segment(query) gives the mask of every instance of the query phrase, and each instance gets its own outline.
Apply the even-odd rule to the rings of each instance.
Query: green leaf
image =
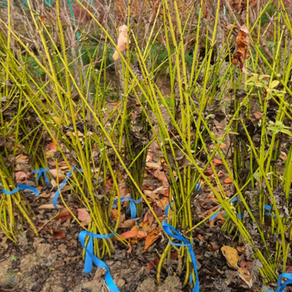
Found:
[[[278,86],[279,82],[278,80],[274,80],[274,82],[273,80],[269,87],[271,89],[276,88],[274,87]]]

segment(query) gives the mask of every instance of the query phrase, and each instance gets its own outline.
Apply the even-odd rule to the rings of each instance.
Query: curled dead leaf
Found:
[[[236,249],[229,246],[223,246],[221,249],[222,253],[226,259],[229,266],[233,268],[238,269],[237,263],[239,259],[239,257],[238,253]]]
[[[127,36],[128,28],[126,25],[121,25],[123,26],[120,26],[118,30],[119,30],[119,34],[117,46],[118,50],[122,53],[126,48],[127,44],[127,40],[128,34]],[[113,57],[114,61],[116,61],[118,60],[120,56],[117,50],[114,51]],[[129,43],[130,45],[130,41],[129,39]]]
[[[241,280],[250,288],[252,288],[253,280],[253,278],[250,274],[248,270],[244,268],[238,268],[238,273]]]
[[[65,231],[63,230],[59,230],[61,231],[53,231],[53,234],[52,234],[55,239],[61,239],[65,237]]]
[[[38,207],[39,210],[44,209],[55,209],[55,208],[53,204],[45,204]],[[57,204],[57,208],[59,209],[64,208],[63,206]]]
[[[249,31],[246,25],[245,24],[241,26],[239,33],[236,40],[237,42],[237,50],[233,56],[232,58],[232,62],[234,65],[238,64],[240,69],[243,73],[248,74],[248,72],[245,66],[244,61],[248,59],[249,55],[249,45],[250,41],[249,36]]]
[[[144,250],[146,250],[160,237],[161,237],[162,232],[160,230],[156,229],[155,228],[152,232],[147,235],[145,243]]]

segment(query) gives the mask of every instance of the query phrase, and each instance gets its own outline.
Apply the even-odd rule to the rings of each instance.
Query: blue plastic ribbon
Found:
[[[131,219],[137,218],[136,217],[137,212],[136,205],[142,202],[142,198],[141,198],[137,200],[132,199],[134,198],[128,197],[121,197],[120,201],[123,203],[127,201],[129,201],[130,202],[129,207],[127,210],[127,214],[130,210],[131,214]],[[115,205],[118,201],[118,199],[115,199],[114,202],[113,208],[114,208],[118,207]]]
[[[17,188],[13,189],[15,190],[9,191],[5,190],[2,186],[2,189],[3,193],[7,195],[12,195],[18,192],[20,191],[18,190],[29,190],[33,192],[34,194],[35,192],[35,196],[37,196],[41,193],[35,188],[24,184],[19,184],[18,183]],[[2,185],[0,182],[0,186]]]
[[[49,169],[50,168],[40,168],[37,170],[32,170],[33,173],[38,174],[37,178],[36,179],[37,183],[38,182],[41,176],[41,175],[45,175],[44,176],[47,186],[49,186],[50,182],[46,174],[47,171],[48,173]]]
[[[168,203],[165,209],[165,216],[167,219],[168,213],[170,206]],[[173,202],[170,204],[173,205]]]
[[[115,233],[114,231],[113,233],[106,235],[102,235],[93,233],[86,231],[81,231],[79,234],[79,239],[82,245],[86,252],[84,270],[85,273],[90,273],[92,268],[92,263],[94,263],[97,267],[106,269],[105,280],[108,287],[111,292],[120,292],[120,291],[114,282],[107,265],[93,254],[93,238],[102,239],[106,239],[114,235]],[[89,235],[89,240],[86,248],[85,243],[85,237]]]
[[[53,202],[53,206],[56,208],[54,209],[58,209],[57,205],[57,201],[61,191],[64,187],[66,184],[72,173],[71,170],[70,170],[63,181],[60,185],[58,189],[54,195]],[[79,172],[83,173],[83,171],[84,170],[76,168]],[[76,167],[76,166],[75,164],[72,168],[72,172]]]
[[[280,275],[278,281],[277,285],[277,289],[276,292],[280,292],[284,292],[287,285],[292,284],[292,274],[290,273],[284,273]],[[275,292],[274,290],[267,289],[264,291],[269,292]],[[289,280],[286,280],[282,285],[282,280],[283,278],[287,278]]]
[[[193,292],[199,292],[199,281],[197,267],[195,255],[193,250],[192,245],[194,243],[191,243],[180,234],[179,231],[169,224],[165,222],[162,223],[162,224],[164,232],[175,239],[180,241],[184,243],[180,244],[178,243],[174,243],[169,241],[170,244],[176,246],[184,246],[188,248],[188,251],[191,258],[191,260],[193,264],[196,277],[196,280]],[[191,279],[193,280],[192,276]]]
[[[265,205],[264,208],[265,206],[265,210],[269,211],[264,213],[266,214],[265,215],[269,216],[270,214],[271,216],[270,210],[273,208],[269,205]],[[276,214],[274,214],[274,217],[276,217]]]
[[[214,220],[217,216],[219,212],[218,210],[216,213],[212,215],[209,219],[212,220]],[[229,202],[233,202],[232,203],[237,201],[239,199],[236,197]],[[242,218],[244,217],[240,214],[237,214],[237,216],[241,219],[240,217],[242,216]],[[221,208],[221,207],[222,206],[218,207]]]

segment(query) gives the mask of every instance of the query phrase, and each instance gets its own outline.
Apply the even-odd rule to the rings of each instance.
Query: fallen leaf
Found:
[[[152,169],[162,169],[161,165],[159,163],[151,162],[147,162],[146,165],[147,168]]]
[[[118,210],[114,208],[113,208],[111,212],[110,218],[115,221],[117,221],[118,215]]]
[[[163,215],[164,213],[164,212],[160,207],[156,206],[155,207],[154,205],[153,210],[157,217],[159,217]],[[164,207],[163,209],[165,209]],[[171,210],[170,208],[169,210]]]
[[[125,222],[120,222],[118,227],[121,228],[131,228],[135,225],[135,221],[137,220],[133,219],[130,219],[128,220],[123,221]]]
[[[45,204],[38,207],[39,210],[44,209],[54,209],[56,208],[52,205],[54,204]],[[57,208],[59,209],[64,208],[63,206],[57,204]]]
[[[280,154],[280,158],[284,161],[286,161],[287,157],[287,154],[285,152],[281,151]]]
[[[125,239],[136,238],[137,236],[137,230],[131,230],[126,232],[125,232],[121,234],[121,238],[122,237]]]
[[[249,31],[246,25],[245,24],[241,26],[239,33],[236,39],[237,43],[237,50],[235,54],[233,55],[232,60],[233,65],[234,65],[238,64],[240,69],[243,73],[248,74],[248,72],[246,68],[245,67],[244,61],[249,57],[249,41],[250,43],[249,35]]]
[[[224,181],[225,184],[231,184],[232,183],[232,179],[229,177],[227,177]]]
[[[221,149],[225,149],[226,148],[226,144],[224,143],[220,143],[222,144],[218,147]]]
[[[215,165],[222,165],[223,164],[222,160],[216,159],[214,157],[213,161]]]
[[[16,183],[20,183],[26,180],[27,180],[27,174],[23,171],[19,171],[15,173],[15,177]]]
[[[211,176],[213,173],[213,171],[211,167],[208,167],[204,172],[205,175],[207,176]]]
[[[65,231],[63,230],[59,230],[61,231],[53,231],[53,237],[56,239],[61,239],[65,237]]]
[[[50,172],[54,178],[57,178],[58,176],[59,182],[62,182],[65,178],[65,177],[64,173],[60,170],[54,169],[50,169]]]
[[[198,234],[197,237],[200,241],[202,241],[206,242],[206,241],[202,235],[200,234]]]
[[[49,145],[49,149],[52,150],[56,148],[56,145],[54,141],[52,141]]]
[[[160,236],[161,238],[161,231],[157,230],[159,229],[154,229],[152,232],[147,235],[145,242],[144,250],[147,250]]]
[[[86,226],[90,223],[91,219],[90,215],[89,214],[86,209],[82,208],[81,209],[77,209],[78,214],[78,218],[84,226]]]
[[[127,46],[127,42],[128,34],[127,36],[128,28],[126,25],[121,25],[123,26],[120,26],[118,30],[119,30],[119,35],[118,40],[117,47],[121,54],[126,48]],[[118,60],[120,56],[117,50],[114,51],[113,57],[114,61],[116,61]],[[129,39],[129,43],[130,45],[130,41]]]
[[[127,256],[128,255],[130,255],[132,251],[132,246],[130,242],[129,241],[127,246],[130,248],[126,251]]]
[[[148,210],[144,217],[143,222],[143,223],[148,222],[150,227],[154,221],[154,217],[150,210]]]
[[[153,174],[155,178],[157,178],[159,180],[163,187],[168,188],[169,186],[167,178],[165,173],[162,171],[158,169],[156,170],[155,170]]]
[[[243,254],[245,251],[245,246],[238,246],[235,248],[239,251],[238,252]]]
[[[240,277],[240,278],[251,290],[253,282],[253,278],[250,274],[248,270],[243,268],[238,268],[238,273]]]
[[[229,266],[233,268],[238,269],[237,263],[239,259],[238,253],[236,249],[229,246],[222,246],[221,249],[222,253],[226,259]]]
[[[220,221],[224,221],[225,219],[221,213],[222,212],[219,212],[216,217],[216,218],[213,219],[209,219],[209,227],[212,228],[214,226],[215,222]]]
[[[253,262],[252,261],[248,261],[242,260],[240,263],[240,268],[247,269],[245,270],[251,271],[253,266]]]
[[[255,118],[259,120],[260,119],[263,117],[262,113],[258,112],[255,112],[254,114]]]
[[[72,216],[70,212],[68,211],[70,210],[65,209],[63,210],[55,217],[53,218],[56,220],[60,219],[59,220],[59,222],[62,223],[68,220],[71,220],[72,218]]]
[[[137,238],[140,239],[147,237],[147,233],[146,232],[142,230],[138,230],[137,233]]]
[[[169,199],[167,197],[163,197],[163,198],[157,201],[156,202],[158,207],[164,210],[168,204],[169,203]]]
[[[17,164],[22,163],[27,163],[28,161],[28,157],[24,155],[21,154],[19,155],[15,158],[15,160]]]
[[[143,191],[145,195],[149,197],[153,200],[154,200],[158,199],[158,195],[152,191],[148,190],[145,190]]]
[[[154,260],[149,263],[145,268],[145,269],[149,270],[153,269],[153,268],[158,266],[160,259],[159,257],[155,257]]]

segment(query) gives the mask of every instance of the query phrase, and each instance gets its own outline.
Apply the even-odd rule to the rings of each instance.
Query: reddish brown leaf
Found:
[[[216,217],[215,219],[209,219],[209,227],[212,228],[214,226],[215,222],[219,221],[223,221],[226,219],[222,216],[221,212],[219,212]]]
[[[204,172],[205,175],[207,176],[211,176],[213,173],[213,171],[211,167],[208,167]]]
[[[72,216],[70,212],[68,211],[70,210],[65,209],[63,210],[53,219],[58,220],[59,218],[59,222],[62,223],[68,220],[71,220],[72,218]]]
[[[249,56],[249,41],[250,43],[249,35],[249,31],[246,25],[245,24],[241,26],[239,33],[236,40],[237,40],[237,50],[235,54],[234,54],[232,58],[232,62],[235,66],[237,64],[240,66],[239,67],[243,73],[248,74],[247,70],[245,67],[244,62]]]
[[[121,238],[122,237],[125,239],[136,238],[137,236],[137,230],[131,230],[126,232],[125,232],[121,234]]]
[[[53,231],[53,237],[56,239],[61,239],[65,237],[65,231],[63,230],[59,230],[61,231]]]
[[[153,269],[153,268],[158,266],[160,259],[159,257],[155,257],[154,260],[149,263],[145,268],[145,269],[149,270]]]
[[[224,183],[229,184],[233,183],[232,182],[232,179],[229,177],[227,177],[224,181]]]
[[[150,210],[148,210],[144,217],[143,221],[144,223],[146,222],[150,223],[149,224],[150,227],[154,221],[154,217]]]
[[[160,231],[156,229],[155,228],[152,232],[147,235],[145,243],[144,250],[147,250],[161,235],[161,231]]]
[[[213,161],[215,165],[222,165],[222,160],[216,159],[214,157]]]

